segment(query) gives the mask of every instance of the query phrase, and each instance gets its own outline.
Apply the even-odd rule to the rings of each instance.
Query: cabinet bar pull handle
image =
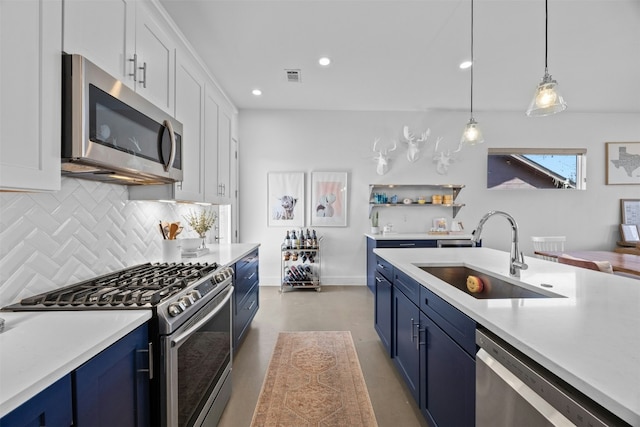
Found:
[[[379,283],[383,282],[382,281],[379,277],[375,277],[375,280]]]
[[[143,85],[143,88],[146,88],[146,84],[147,78],[146,74],[147,70],[147,64],[148,63],[144,62],[142,67],[139,67],[139,70],[142,70],[143,74],[142,80],[139,83]]]
[[[128,75],[132,77],[135,83],[137,80],[137,54],[134,53],[133,57],[132,59],[128,59],[129,62],[133,62],[133,73],[129,73]]]
[[[252,304],[246,309],[250,311],[251,310],[252,310],[256,302],[256,300],[254,300],[250,303]]]
[[[254,277],[256,273],[254,271],[248,278],[247,276],[247,280],[249,280]]]
[[[379,263],[378,262],[377,267],[378,267],[382,269],[385,269],[385,266]]]
[[[417,244],[413,243],[400,243],[399,246],[414,246]]]

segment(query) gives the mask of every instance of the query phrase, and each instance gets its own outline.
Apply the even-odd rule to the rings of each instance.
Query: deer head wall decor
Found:
[[[378,154],[373,158],[377,162],[376,171],[378,175],[383,175],[387,173],[389,166],[389,158],[388,153],[394,151],[397,147],[397,143],[394,141],[392,148],[388,148],[377,150],[377,145],[381,139],[376,138],[373,144],[373,151]]]
[[[403,130],[403,134],[406,142],[408,146],[406,155],[409,162],[415,162],[419,157],[421,149],[420,145],[427,140],[430,134],[430,129],[422,133],[420,138],[416,139],[414,135],[410,130],[408,126],[404,126]]]

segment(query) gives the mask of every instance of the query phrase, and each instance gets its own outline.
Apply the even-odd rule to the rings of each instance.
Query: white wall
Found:
[[[243,110],[239,114],[240,160],[240,241],[261,243],[261,283],[266,286],[279,284],[280,271],[279,246],[284,237],[286,228],[267,227],[267,173],[274,171],[306,171],[306,227],[310,216],[310,171],[349,171],[349,215],[347,227],[324,227],[316,229],[324,237],[323,282],[327,284],[364,284],[366,247],[364,233],[369,231],[368,208],[368,185],[372,183],[425,184],[466,184],[457,200],[467,205],[456,216],[468,229],[474,228],[481,216],[489,210],[504,210],[515,217],[520,227],[521,249],[529,256],[533,252],[530,240],[531,235],[567,235],[567,249],[613,249],[617,240],[621,198],[640,198],[640,185],[605,185],[605,142],[640,141],[640,117],[636,114],[582,114],[567,112],[546,118],[527,118],[523,113],[476,113],[487,141],[482,145],[464,148],[446,175],[439,175],[432,160],[433,144],[429,145],[424,157],[415,163],[408,163],[402,149],[397,150],[389,172],[383,176],[376,175],[371,147],[375,137],[381,137],[383,142],[400,139],[403,125],[409,125],[416,134],[430,127],[432,144],[438,136],[445,137],[444,143],[455,150],[469,114],[450,112],[366,112]],[[538,190],[500,191],[486,189],[487,147],[557,147],[587,148],[587,191]],[[434,217],[452,217],[450,208],[416,208],[380,210],[380,224],[393,223],[396,232],[427,231]],[[508,250],[511,230],[503,218],[492,218],[483,230],[483,246]]]

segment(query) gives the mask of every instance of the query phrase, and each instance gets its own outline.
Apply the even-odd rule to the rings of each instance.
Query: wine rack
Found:
[[[281,281],[280,292],[296,289],[314,289],[319,292],[321,291],[320,274],[321,276],[321,247],[322,237],[315,241],[313,245],[288,245],[284,242],[281,246]]]

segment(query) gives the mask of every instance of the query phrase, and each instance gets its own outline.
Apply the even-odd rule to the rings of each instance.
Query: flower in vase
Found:
[[[189,225],[200,237],[204,238],[206,234],[214,225],[216,220],[216,215],[214,211],[202,209],[199,213],[192,210],[189,211],[188,215],[183,216]]]

